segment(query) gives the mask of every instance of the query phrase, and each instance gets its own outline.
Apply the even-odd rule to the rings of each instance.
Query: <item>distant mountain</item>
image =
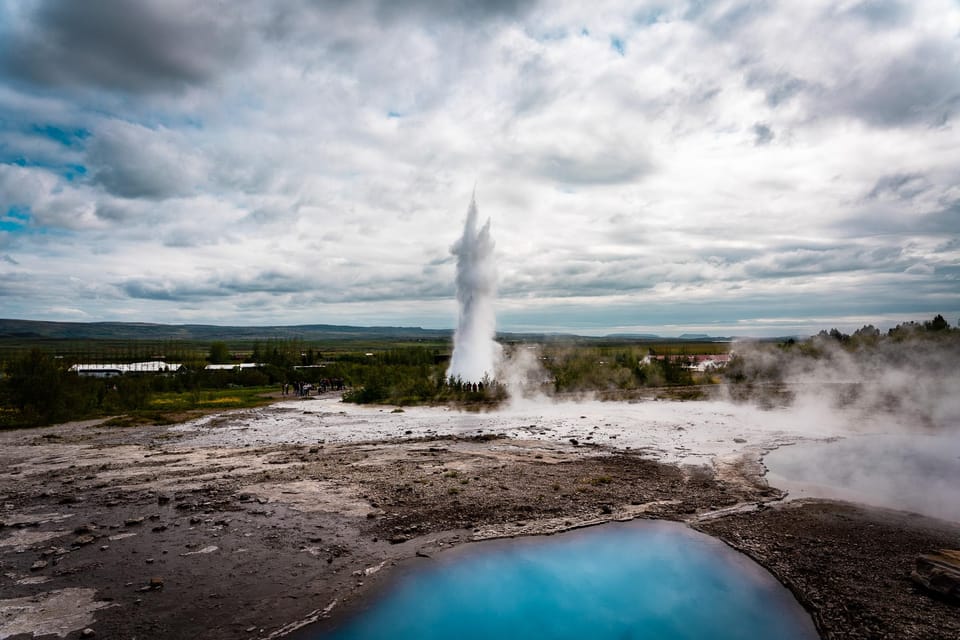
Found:
[[[447,340],[452,338],[453,330],[412,327],[381,326],[367,327],[322,324],[282,326],[227,326],[196,324],[175,325],[154,323],[120,322],[95,322],[91,323],[39,321],[12,319],[0,319],[0,339],[47,340],[114,340],[159,341],[169,340],[205,342],[216,341],[252,341],[256,340],[297,339],[308,341],[356,340]],[[597,337],[580,336],[566,333],[498,332],[497,337],[505,341],[554,343],[561,342],[600,343],[607,341],[646,341],[650,342],[691,341],[729,341],[729,338],[713,337],[706,334],[684,334],[678,337],[667,337],[644,333],[620,333]]]
[[[643,340],[666,342],[675,341],[723,342],[729,342],[733,338],[720,336],[712,336],[708,334],[695,333],[685,333],[676,337],[662,336],[656,334],[636,333],[619,333],[605,336],[605,338],[612,339]]]
[[[0,319],[0,339],[54,339],[175,340],[192,341],[294,339],[313,340],[388,339],[443,339],[452,337],[452,331],[424,329],[417,327],[361,327],[338,325],[261,326],[257,327],[205,325],[200,324],[176,325],[145,323],[110,322],[82,323]]]

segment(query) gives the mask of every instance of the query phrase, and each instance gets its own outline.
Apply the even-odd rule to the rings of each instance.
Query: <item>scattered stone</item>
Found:
[[[196,551],[187,552],[179,555],[184,557],[187,556],[202,554],[208,554],[217,551],[218,547],[214,545],[210,545]]]
[[[166,531],[168,527],[165,525],[160,525],[152,528],[153,533],[154,532],[161,532]]]
[[[75,539],[73,544],[76,546],[84,546],[94,542],[95,538],[93,535],[82,535]]]
[[[579,445],[579,441],[578,440],[574,438],[570,438],[569,440],[571,444],[572,444],[575,446]]]
[[[164,586],[164,581],[162,577],[151,577],[149,583],[150,589],[155,590],[161,590]]]
[[[743,438],[738,437],[734,437],[736,438],[733,438],[733,442],[740,444],[743,444],[747,442],[747,440]]]
[[[130,518],[125,520],[124,525],[130,527],[128,526],[133,526],[140,525],[144,522],[145,518],[141,516],[137,518]]]
[[[105,551],[109,549],[109,545],[104,545],[100,546],[100,551]]]
[[[81,637],[86,638],[91,638],[95,636],[96,632],[91,628],[85,628],[81,633]]]
[[[96,528],[94,525],[86,524],[88,525],[83,525],[79,526],[74,529],[73,533],[79,535],[83,535],[92,533]]]
[[[30,568],[31,571],[37,571],[45,568],[48,564],[48,562],[44,560],[38,560],[32,564]]]
[[[415,552],[416,557],[427,558],[431,558],[430,554],[420,550],[419,550]]]
[[[107,538],[111,541],[116,541],[121,540],[127,538],[134,537],[138,534],[130,532],[125,533],[121,533],[110,536]]]

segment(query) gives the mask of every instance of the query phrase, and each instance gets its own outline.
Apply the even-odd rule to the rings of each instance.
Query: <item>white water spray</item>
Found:
[[[494,340],[496,319],[493,305],[496,288],[496,270],[493,258],[494,244],[490,236],[490,219],[477,231],[478,213],[474,194],[471,200],[462,236],[450,250],[457,258],[456,292],[459,308],[458,326],[454,338],[454,349],[447,375],[449,379],[458,378],[465,382],[481,382],[485,376],[493,379],[501,353],[501,346]]]

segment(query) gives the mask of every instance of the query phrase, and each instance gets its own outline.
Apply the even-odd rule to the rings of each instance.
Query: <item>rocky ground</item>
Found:
[[[496,435],[432,435],[361,442],[289,444],[198,444],[188,431],[167,427],[113,427],[90,423],[0,433],[0,637],[211,638],[276,638],[296,632],[311,621],[337,615],[377,586],[396,564],[425,562],[444,549],[478,539],[553,532],[612,520],[641,517],[685,520],[753,556],[787,584],[810,611],[824,638],[960,638],[960,609],[919,592],[908,579],[915,554],[960,544],[960,525],[828,502],[781,503],[781,493],[765,484],[758,451],[747,449],[707,467],[660,463],[641,453],[570,441],[546,441]],[[207,424],[208,429],[229,429],[230,419]]]

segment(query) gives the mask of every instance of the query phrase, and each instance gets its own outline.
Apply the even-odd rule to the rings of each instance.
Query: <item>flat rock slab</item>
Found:
[[[112,604],[94,600],[96,589],[78,588],[69,588],[31,596],[4,600],[0,600],[0,639],[20,634],[27,634],[33,637],[51,635],[64,637],[71,633],[86,628],[94,622],[93,612]]]
[[[927,590],[956,604],[960,604],[960,550],[940,550],[936,553],[919,555],[916,560],[916,566],[911,576],[913,580]]]

